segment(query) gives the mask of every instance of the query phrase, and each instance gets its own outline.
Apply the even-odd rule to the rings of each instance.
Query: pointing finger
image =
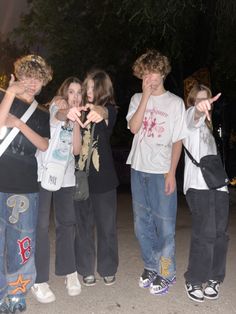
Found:
[[[209,99],[210,104],[211,104],[217,100],[218,100],[221,95],[221,93],[218,93],[217,95]]]

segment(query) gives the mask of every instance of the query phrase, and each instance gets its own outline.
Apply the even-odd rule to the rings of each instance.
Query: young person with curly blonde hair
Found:
[[[149,50],[136,60],[133,66],[134,75],[142,80],[142,93],[135,93],[131,99],[127,116],[128,126],[134,136],[131,151],[126,162],[131,165],[131,183],[135,233],[140,245],[144,266],[144,270],[139,279],[139,286],[143,288],[149,288],[151,294],[163,294],[167,292],[170,285],[174,283],[176,279],[175,244],[175,231],[177,204],[176,181],[175,177],[176,169],[180,157],[182,146],[181,140],[184,136],[184,117],[185,109],[183,99],[164,89],[164,80],[171,70],[168,58],[156,50]]]
[[[35,238],[38,204],[37,162],[35,157],[36,149],[43,151],[47,150],[50,133],[48,115],[45,111],[41,110],[37,107],[33,113],[25,123],[20,119],[34,101],[36,96],[41,90],[52,78],[52,71],[43,58],[36,55],[28,55],[20,58],[14,63],[15,76],[12,75],[9,86],[6,90],[0,90],[0,127],[6,130],[6,135],[2,134],[1,144],[8,136],[13,128],[14,132],[17,128],[19,132],[15,137],[0,158],[0,235],[1,239],[0,244],[0,312],[3,313],[22,311],[26,309],[25,295],[34,282],[36,275],[34,262]]]

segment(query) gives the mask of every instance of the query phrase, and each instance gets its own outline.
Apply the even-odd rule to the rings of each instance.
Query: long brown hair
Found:
[[[186,106],[189,107],[194,106],[196,102],[198,92],[205,91],[207,94],[207,98],[211,98],[212,97],[212,93],[209,87],[208,87],[204,85],[199,83],[195,83],[190,91],[188,95],[187,100]],[[206,124],[211,131],[212,129],[212,125],[211,121],[209,121],[206,117],[205,122]],[[211,117],[212,114],[212,110],[209,111]]]
[[[115,106],[114,91],[112,82],[110,76],[103,70],[97,69],[89,71],[83,83],[82,90],[82,94],[83,104],[87,104],[87,85],[89,80],[93,80],[94,84],[94,97],[93,104],[95,105],[102,106],[106,106],[107,104],[111,104]]]
[[[76,77],[70,76],[72,77],[69,77],[63,81],[63,82],[59,88],[56,94],[58,96],[60,96],[63,97],[67,102],[68,98],[68,90],[71,83],[76,83],[80,85],[82,88],[82,82]]]

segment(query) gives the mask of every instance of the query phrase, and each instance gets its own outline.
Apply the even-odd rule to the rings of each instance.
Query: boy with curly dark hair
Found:
[[[182,146],[181,141],[184,136],[184,117],[185,109],[183,100],[165,89],[164,80],[171,70],[168,58],[156,50],[149,50],[136,60],[133,66],[134,75],[142,80],[142,93],[136,93],[131,99],[127,116],[128,126],[134,135],[132,147],[127,162],[131,167],[131,182],[135,233],[140,245],[144,266],[144,270],[139,280],[139,286],[143,288],[149,288],[150,293],[159,295],[167,292],[170,284],[174,283],[176,279],[175,244],[175,231],[177,204],[175,171],[180,157]]]

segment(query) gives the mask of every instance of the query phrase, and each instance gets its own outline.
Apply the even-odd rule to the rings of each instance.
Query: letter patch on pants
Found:
[[[20,251],[19,255],[20,254],[22,260],[21,264],[25,264],[28,260],[30,257],[32,248],[31,245],[31,239],[28,237],[26,237],[21,240],[18,240],[17,242],[19,246]]]
[[[13,208],[11,216],[9,218],[9,222],[13,224],[17,223],[19,219],[19,213],[25,212],[28,208],[29,210],[29,202],[28,198],[22,195],[11,195],[7,200],[7,206]]]

